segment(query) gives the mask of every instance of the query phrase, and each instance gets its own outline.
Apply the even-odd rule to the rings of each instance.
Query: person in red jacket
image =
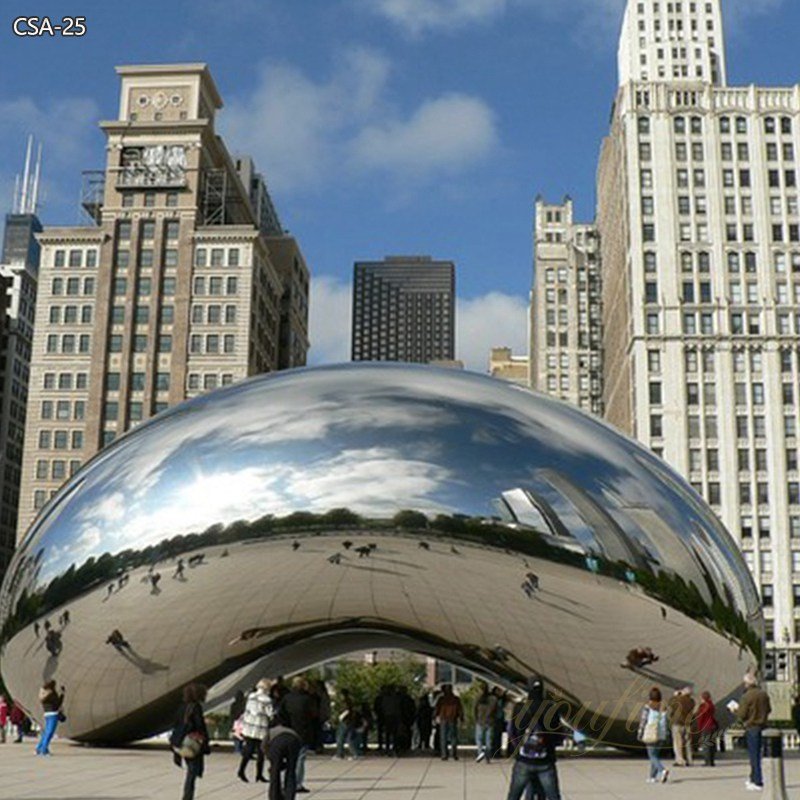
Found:
[[[718,728],[718,724],[715,717],[715,707],[709,692],[705,691],[701,693],[701,702],[695,715],[696,730],[700,738],[700,748],[704,755],[704,764],[711,767],[715,766],[716,739]]]

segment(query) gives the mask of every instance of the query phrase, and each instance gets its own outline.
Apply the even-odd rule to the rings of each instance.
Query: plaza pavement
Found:
[[[148,746],[123,749],[98,749],[78,746],[62,741],[55,743],[52,758],[37,758],[33,752],[34,745],[31,739],[23,745],[0,745],[0,799],[5,800],[165,800],[180,797],[182,777],[165,748]],[[309,758],[307,783],[312,793],[298,796],[326,800],[504,800],[511,766],[508,762],[476,765],[466,751],[459,762],[417,757],[398,760],[374,756],[355,762],[332,761],[329,756]],[[586,755],[562,759],[559,764],[564,800],[644,800],[669,797],[685,800],[723,800],[763,796],[744,791],[745,760],[739,753],[726,757],[713,771],[698,767],[673,770],[674,780],[665,786],[645,784],[646,762],[614,754],[599,756]],[[266,800],[264,784],[243,784],[234,777],[238,760],[229,748],[214,752],[207,762],[205,778],[198,784],[197,800]],[[788,798],[800,798],[800,758],[787,758]]]

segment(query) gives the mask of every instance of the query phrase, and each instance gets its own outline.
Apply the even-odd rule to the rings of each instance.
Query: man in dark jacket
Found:
[[[297,793],[305,793],[309,791],[304,785],[305,773],[305,763],[307,751],[314,746],[316,717],[318,710],[318,706],[310,692],[308,683],[304,677],[296,677],[292,682],[292,689],[282,700],[278,714],[278,718],[282,725],[292,729],[300,739],[301,747],[296,763]]]
[[[526,791],[531,791],[548,800],[557,800],[561,798],[557,773],[555,748],[562,742],[561,724],[555,706],[546,697],[543,683],[538,676],[532,676],[528,683],[528,695],[521,708],[517,709],[510,723],[510,737],[516,744],[515,752],[516,758],[508,793],[507,800],[519,800]]]
[[[300,738],[293,729],[279,725],[269,728],[264,740],[263,746],[270,765],[270,775],[269,800],[295,800],[297,789],[297,764],[303,746]]]
[[[745,729],[745,736],[750,762],[750,775],[745,787],[749,790],[763,789],[762,762],[762,736],[771,712],[771,703],[767,692],[759,687],[755,676],[749,673],[744,678],[745,691],[738,706],[734,709]]]

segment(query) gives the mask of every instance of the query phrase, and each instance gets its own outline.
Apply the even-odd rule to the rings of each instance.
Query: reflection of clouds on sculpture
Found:
[[[299,508],[316,513],[324,513],[332,508],[346,508],[365,516],[392,516],[398,509],[393,498],[401,497],[418,510],[432,514],[449,512],[451,508],[437,500],[450,477],[448,472],[434,464],[406,457],[398,450],[371,448],[346,451],[331,459],[311,466],[279,464],[268,467],[253,467],[205,472],[198,470],[193,478],[169,491],[159,492],[152,480],[146,492],[139,487],[131,489],[128,499],[123,492],[116,492],[95,505],[85,507],[77,516],[77,534],[73,545],[50,554],[44,565],[49,572],[62,564],[86,559],[135,541],[139,547],[157,544],[166,537],[200,532],[213,524],[226,525],[238,520],[252,520],[268,514],[276,516],[288,515]],[[158,501],[148,496],[150,489],[156,489]]]
[[[353,379],[343,386],[340,369],[324,369],[258,379],[205,396],[165,413],[117,442],[76,477],[81,483],[80,501],[58,509],[58,538],[69,538],[79,550],[47,554],[42,580],[68,560],[97,555],[130,540],[143,547],[174,535],[199,532],[209,525],[297,510],[323,511],[345,506],[365,515],[389,515],[405,507],[435,512],[456,509],[475,516],[493,516],[493,500],[515,485],[549,491],[529,465],[546,463],[552,472],[567,474],[575,484],[595,498],[658,564],[676,558],[694,560],[694,553],[678,538],[668,558],[660,535],[652,535],[635,520],[631,509],[650,509],[666,524],[680,529],[689,518],[708,530],[707,513],[699,517],[681,493],[667,495],[653,455],[569,406],[515,388],[454,371],[432,384],[429,370],[385,368],[353,368]],[[560,508],[574,534],[588,544],[594,536],[566,501]],[[486,489],[486,497],[454,478],[468,465]],[[101,531],[101,541],[83,535],[92,526]],[[675,490],[681,485],[665,470]],[[47,530],[47,515],[38,527]]]

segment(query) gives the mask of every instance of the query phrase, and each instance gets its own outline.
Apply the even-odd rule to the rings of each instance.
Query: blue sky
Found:
[[[9,205],[14,174],[20,170],[27,131],[45,141],[45,199],[40,213],[46,224],[76,224],[81,170],[103,166],[103,139],[95,123],[116,114],[118,86],[113,67],[121,63],[203,61],[209,63],[225,103],[217,124],[232,150],[251,151],[269,182],[285,226],[298,237],[315,278],[312,299],[312,363],[348,358],[350,277],[353,261],[400,253],[424,253],[456,261],[459,298],[459,354],[471,367],[483,370],[490,346],[508,344],[525,351],[527,294],[531,279],[531,211],[537,193],[554,200],[571,193],[584,220],[593,217],[595,163],[616,87],[616,44],[623,0],[181,0],[128,3],[86,0],[70,12],[86,15],[88,34],[84,39],[14,39],[9,22],[18,14],[63,15],[64,3],[5,1],[0,30],[0,195]],[[800,4],[795,0],[726,0],[729,82],[786,85],[800,81]]]

